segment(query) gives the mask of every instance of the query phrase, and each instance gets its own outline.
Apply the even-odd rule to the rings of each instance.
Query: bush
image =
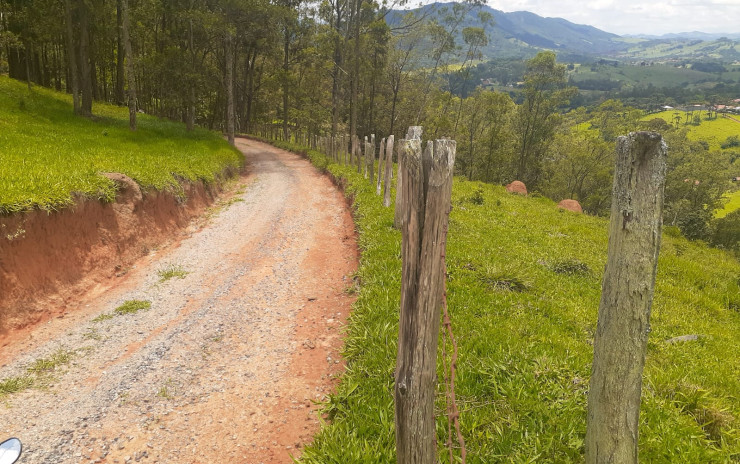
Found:
[[[687,211],[678,221],[677,225],[685,237],[691,240],[707,240],[710,234],[709,221],[709,216],[706,211]]]
[[[737,252],[740,251],[740,210],[736,210],[723,217],[714,221],[714,230],[711,237],[711,245],[730,250]]]
[[[740,137],[736,135],[732,135],[734,136],[728,136],[726,140],[721,144],[721,148],[724,149],[736,147],[740,147]]]

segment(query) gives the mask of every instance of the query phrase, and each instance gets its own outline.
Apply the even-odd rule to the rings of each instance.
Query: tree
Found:
[[[127,100],[129,111],[129,122],[130,130],[135,131],[137,127],[136,86],[133,59],[133,54],[130,36],[130,22],[128,0],[120,0],[122,23],[122,28],[121,35],[124,46],[125,54],[125,69],[127,88]]]
[[[531,189],[537,189],[543,173],[542,162],[553,138],[556,129],[562,121],[557,109],[567,103],[577,90],[567,86],[567,71],[565,65],[556,63],[556,55],[552,52],[541,52],[535,57],[528,61],[524,87],[524,103],[518,107],[514,122],[514,131],[516,135],[515,148],[515,170],[517,179],[523,181]]]
[[[604,141],[597,131],[584,131],[576,129],[570,129],[555,136],[545,168],[547,181],[543,187],[543,193],[555,201],[559,201],[563,199],[574,199],[579,201],[585,211],[594,214],[607,214],[611,198],[611,182],[613,174],[613,162],[614,144]]]
[[[708,240],[711,233],[710,225],[713,219],[714,211],[721,206],[724,194],[731,188],[729,170],[730,164],[726,156],[720,152],[706,151],[700,143],[687,140],[685,130],[673,130],[663,134],[670,150],[667,166],[665,198],[664,221],[669,225],[678,226],[687,238]]]

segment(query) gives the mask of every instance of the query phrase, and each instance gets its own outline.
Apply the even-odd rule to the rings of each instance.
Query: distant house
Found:
[[[663,110],[668,110],[675,109],[671,106],[665,105],[661,107]]]

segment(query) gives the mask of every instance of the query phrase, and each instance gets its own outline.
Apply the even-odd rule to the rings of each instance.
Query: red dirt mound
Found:
[[[505,186],[506,190],[510,193],[514,193],[526,196],[528,192],[525,184],[520,181],[516,180]]]
[[[571,199],[565,199],[556,205],[560,208],[578,213],[582,213],[583,211],[581,206],[579,202],[575,200]]]
[[[186,202],[168,192],[143,192],[133,180],[122,174],[110,173],[104,174],[118,184],[119,190],[115,203],[108,203],[87,199],[78,199],[71,208],[50,212],[36,210],[31,212],[0,217],[0,335],[5,335],[7,331],[38,323],[73,309],[66,306],[71,297],[124,273],[133,262],[157,245],[167,241],[177,229],[187,226],[191,218],[199,214],[214,200],[216,192],[202,184],[184,184]],[[53,307],[55,312],[41,311],[42,307]]]

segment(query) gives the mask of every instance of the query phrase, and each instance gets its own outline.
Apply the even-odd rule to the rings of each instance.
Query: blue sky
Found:
[[[740,33],[740,0],[655,0],[651,1],[635,0],[488,0],[488,5],[493,8],[507,12],[516,11],[529,11],[547,17],[560,17],[575,23],[592,25],[600,29],[618,34],[656,34],[698,31],[712,33]]]

